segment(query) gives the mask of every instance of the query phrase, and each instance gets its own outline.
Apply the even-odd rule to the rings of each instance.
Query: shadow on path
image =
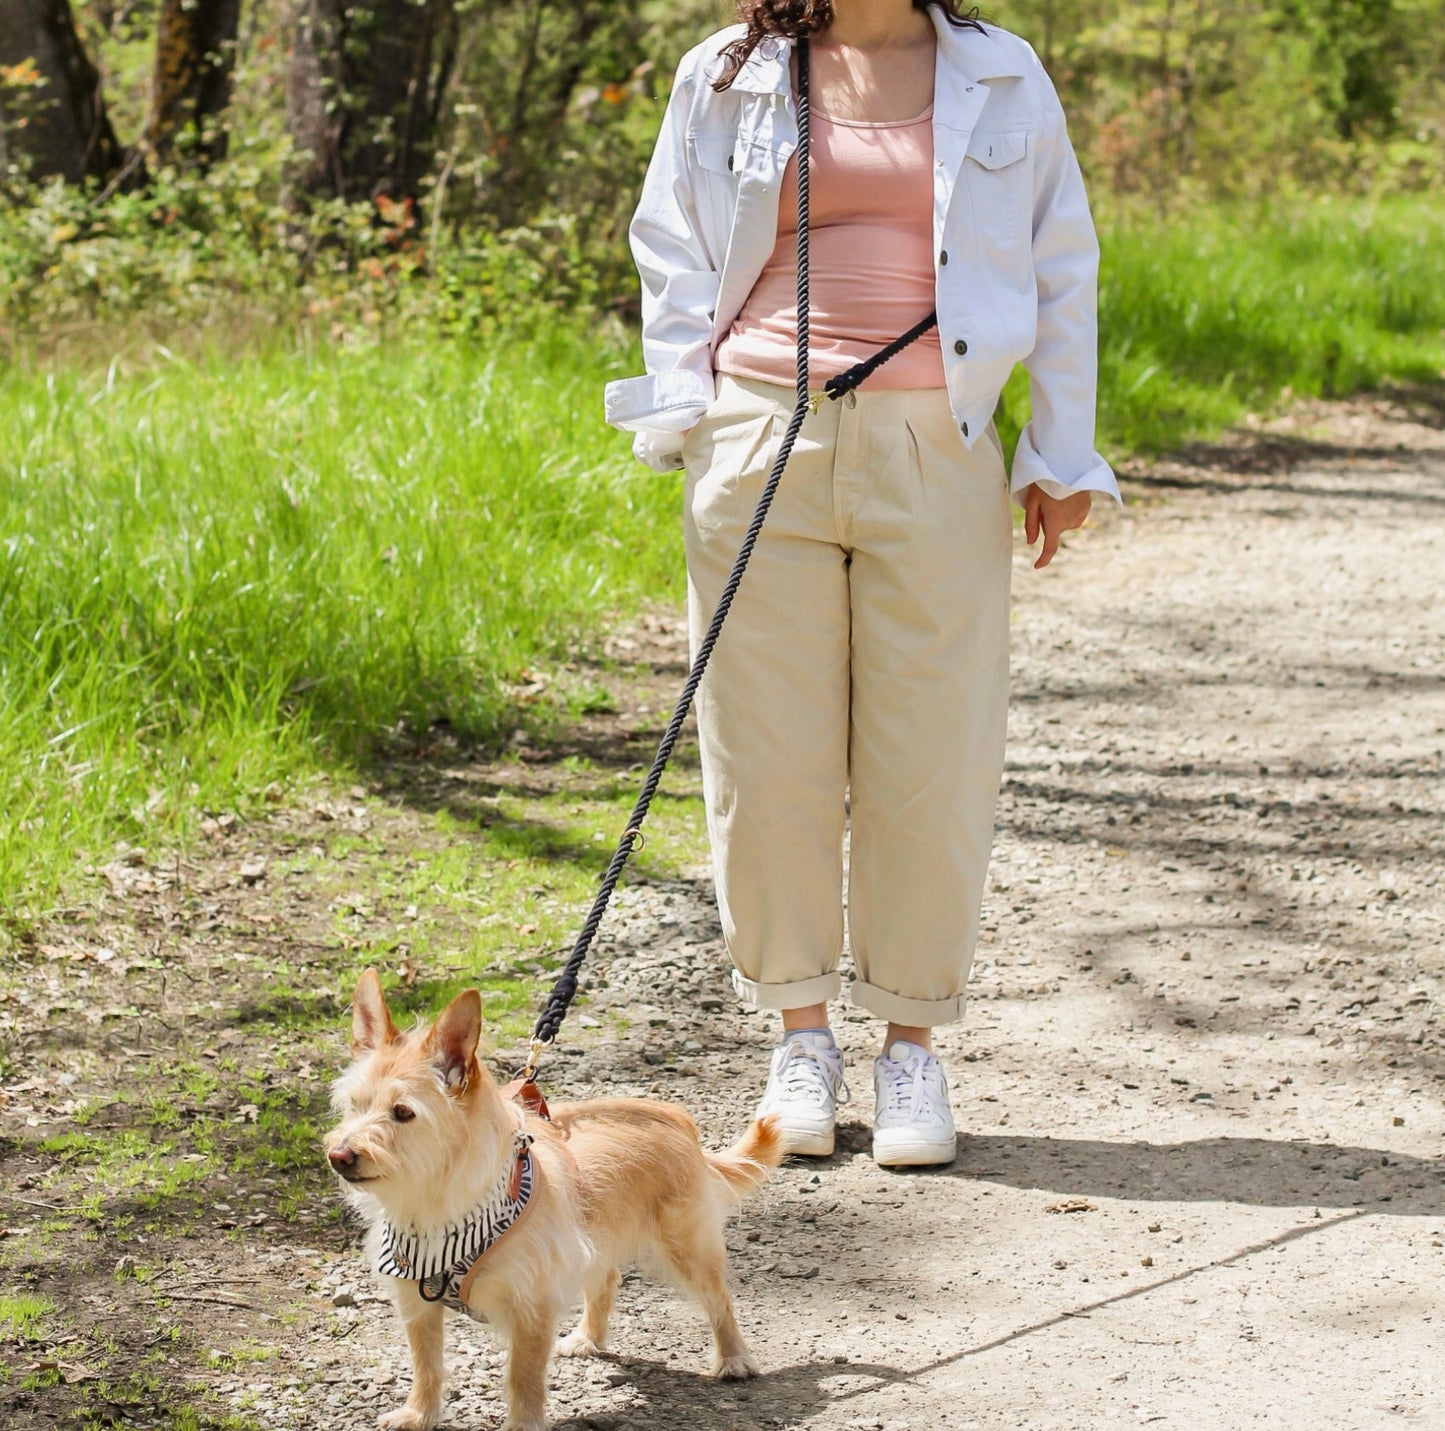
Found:
[[[948,1175],[1016,1187],[1131,1200],[1235,1203],[1255,1206],[1353,1209],[1405,1216],[1445,1216],[1445,1163],[1376,1149],[1314,1142],[1218,1137],[1166,1144],[1010,1136],[972,1136],[961,1139],[960,1158]]]
[[[628,1358],[617,1358],[637,1399],[624,1413],[570,1418],[554,1423],[555,1431],[617,1431],[637,1425],[674,1425],[682,1415],[693,1431],[735,1431],[740,1424],[759,1424],[774,1411],[786,1412],[787,1424],[803,1424],[828,1407],[844,1407],[850,1402],[886,1388],[897,1389],[1030,1336],[1044,1333],[1217,1269],[1227,1267],[1362,1217],[1363,1209],[1293,1227],[1220,1257],[1089,1302],[1070,1307],[913,1367],[846,1361],[804,1363],[767,1371],[760,1380],[734,1388],[726,1406],[717,1405],[719,1395],[700,1374]],[[1165,1335],[1149,1344],[1169,1345],[1178,1339]]]
[[[1378,1149],[1316,1142],[1217,1137],[1167,1144],[1011,1135],[962,1135],[957,1162],[936,1172],[910,1171],[906,1177],[940,1177],[990,1183],[1057,1194],[1152,1202],[1211,1202],[1277,1208],[1328,1208],[1402,1216],[1445,1216],[1445,1160],[1416,1157]],[[833,1162],[841,1164],[870,1147],[871,1129],[859,1121],[840,1124]]]

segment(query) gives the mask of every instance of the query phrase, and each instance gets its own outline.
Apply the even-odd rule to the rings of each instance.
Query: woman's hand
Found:
[[[1092,494],[1087,489],[1064,499],[1052,497],[1033,484],[1024,492],[1025,530],[1027,543],[1032,545],[1042,533],[1044,539],[1042,550],[1034,565],[1036,570],[1048,566],[1057,551],[1062,533],[1083,526],[1091,510]]]

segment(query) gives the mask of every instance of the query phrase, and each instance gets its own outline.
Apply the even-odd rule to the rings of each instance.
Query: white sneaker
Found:
[[[836,1104],[849,1102],[850,1095],[843,1077],[842,1058],[830,1033],[819,1030],[789,1032],[772,1053],[767,1087],[754,1116],[774,1115],[778,1117],[787,1153],[809,1156],[830,1156],[834,1149]]]
[[[948,1098],[947,1082],[939,1060],[926,1050],[902,1040],[895,1040],[884,1055],[875,1060],[875,1084],[876,1106],[873,1139],[873,1157],[878,1166],[889,1167],[938,1165],[952,1162],[956,1155],[956,1133]]]

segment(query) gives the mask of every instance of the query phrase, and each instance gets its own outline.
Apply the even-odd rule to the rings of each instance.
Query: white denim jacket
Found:
[[[1037,481],[1055,496],[1090,488],[1119,499],[1113,472],[1095,449],[1097,244],[1081,176],[1054,87],[1029,44],[1005,30],[957,27],[935,7],[929,9],[938,34],[933,121],[936,302],[948,393],[963,436],[970,447],[987,430],[1004,383],[1016,362],[1024,361],[1031,378],[1032,418],[1019,439],[1011,483],[1014,493]],[[744,30],[737,25],[710,37],[683,57],[629,233],[641,277],[644,375],[607,384],[606,421],[635,434],[634,453],[657,471],[680,467],[682,439],[715,400],[713,353],[733,323],[775,248],[782,173],[799,140],[789,68],[792,42],[771,36],[759,45],[727,91],[713,91],[720,49]]]

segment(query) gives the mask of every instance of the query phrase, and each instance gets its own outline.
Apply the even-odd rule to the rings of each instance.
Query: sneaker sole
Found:
[[[957,1158],[956,1138],[945,1143],[914,1140],[891,1142],[880,1146],[875,1139],[872,1156],[879,1167],[936,1166],[951,1163]]]
[[[794,1156],[827,1157],[832,1155],[835,1145],[835,1135],[833,1130],[822,1131],[791,1128],[784,1126],[781,1130],[785,1154]]]

